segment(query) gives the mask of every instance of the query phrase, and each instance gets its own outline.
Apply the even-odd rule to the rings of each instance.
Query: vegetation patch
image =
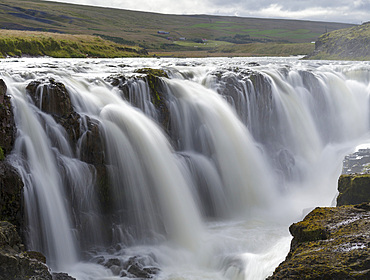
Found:
[[[358,60],[365,61],[370,60],[370,22],[355,27],[338,30],[327,33],[319,37],[315,45],[315,51],[310,54],[306,59],[315,59],[338,60]]]
[[[123,45],[108,41],[105,40],[97,36],[85,35],[79,35],[63,34],[43,32],[20,31],[10,30],[0,30],[0,57],[13,56],[47,56],[65,58],[103,57],[107,58],[122,57],[135,57],[146,56],[147,52],[142,48]]]

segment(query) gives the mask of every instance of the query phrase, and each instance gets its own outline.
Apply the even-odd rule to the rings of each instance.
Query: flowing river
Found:
[[[0,77],[5,81],[14,109],[18,136],[10,160],[19,172],[25,185],[24,192],[27,248],[45,253],[51,271],[66,272],[79,280],[125,279],[151,277],[162,280],[229,279],[265,279],[285,257],[289,250],[291,238],[288,228],[291,223],[298,221],[314,207],[335,205],[338,178],[341,173],[343,158],[361,144],[370,142],[370,62],[301,61],[295,58],[111,59],[76,59],[23,58],[1,60]],[[57,116],[44,109],[50,106],[59,111],[61,104],[48,105],[48,91],[57,83],[62,83],[69,95],[79,133],[71,140],[69,125],[61,125],[60,120],[69,116]],[[162,70],[167,74],[153,80],[146,77],[147,68]],[[37,80],[36,98],[31,98],[26,86]],[[97,165],[96,154],[101,159]]]

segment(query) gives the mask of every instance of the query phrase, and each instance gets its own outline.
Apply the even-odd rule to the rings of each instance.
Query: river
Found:
[[[46,255],[51,270],[66,272],[79,280],[126,279],[135,277],[153,277],[160,280],[231,279],[265,279],[285,257],[289,250],[291,238],[288,228],[291,223],[298,221],[314,207],[335,205],[337,181],[342,169],[342,159],[361,144],[370,142],[370,62],[304,61],[293,58],[218,58],[184,59],[167,58],[155,59],[69,59],[35,58],[3,59],[0,65],[0,76],[6,83],[14,108],[18,136],[10,159],[21,175],[24,185],[27,249],[40,251]],[[60,125],[55,115],[45,112],[44,84],[53,86],[57,82],[63,83],[69,95],[73,109],[77,115],[80,132],[73,143],[65,126]],[[166,76],[153,81],[144,80],[146,68],[165,70]],[[25,87],[34,80],[42,81],[37,89],[39,103],[32,99]],[[97,153],[104,159],[99,165],[86,160]],[[102,144],[95,150],[84,151],[85,142]],[[101,166],[106,171],[108,183],[100,187]],[[99,133],[90,135],[92,126]]]

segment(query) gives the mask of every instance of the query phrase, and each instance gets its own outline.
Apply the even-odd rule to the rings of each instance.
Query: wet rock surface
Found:
[[[14,225],[8,222],[1,221],[0,224],[0,280],[8,280],[12,279],[17,280],[29,279],[38,280],[52,280],[52,277],[46,264],[41,260],[45,260],[41,253],[29,252],[24,251],[24,247]]]
[[[291,249],[285,261],[281,263],[269,280],[278,279],[334,279],[338,280],[345,279],[370,279],[370,238],[369,234],[370,230],[370,203],[358,204],[360,205],[323,208],[318,207],[306,216],[303,221],[291,225],[290,231],[293,236],[291,245]]]
[[[10,153],[14,144],[16,131],[14,119],[14,115],[12,109],[10,98],[7,94],[7,87],[4,81],[0,78],[0,150],[0,161],[5,156]]]
[[[0,221],[5,220],[11,223],[17,227],[19,233],[23,225],[23,183],[20,177],[15,169],[6,161],[0,161]]]
[[[92,261],[105,267],[111,270],[114,275],[127,278],[138,279],[147,279],[154,278],[160,271],[155,260],[155,257],[150,255],[134,256],[130,257],[121,252],[115,257],[106,258],[102,256],[92,258]]]

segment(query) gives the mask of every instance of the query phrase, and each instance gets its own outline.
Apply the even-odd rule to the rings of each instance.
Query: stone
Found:
[[[268,280],[285,279],[305,279],[309,280],[324,279],[334,279],[338,280],[351,279],[370,279],[370,208],[370,203],[358,204],[360,205],[322,208],[319,207],[315,209],[305,217],[303,221],[294,224],[290,227],[290,231],[293,236],[290,251],[285,261],[280,264],[272,276],[267,278]]]
[[[27,93],[31,98],[34,103],[39,109],[48,114],[52,115],[56,122],[63,126],[73,144],[76,144],[80,136],[80,116],[75,112],[68,92],[64,84],[51,79],[47,81],[33,81],[28,84],[26,88]]]
[[[338,181],[338,188],[339,194],[337,198],[337,206],[358,204],[366,202],[370,202],[370,174],[352,174],[350,175],[341,175]]]
[[[76,280],[76,278],[72,277],[66,273],[53,273],[52,275],[52,279],[55,280]]]
[[[7,161],[0,161],[0,220],[5,220],[15,225],[19,233],[23,225],[23,183],[20,177],[15,168],[10,165]]]
[[[59,116],[68,116],[74,111],[72,105],[69,94],[66,89],[63,83],[57,82],[53,79],[49,79],[49,81],[34,81],[28,84],[26,88],[27,92],[31,97],[35,105],[40,108],[43,112],[54,115]]]
[[[7,87],[4,81],[0,78],[0,148],[4,156],[8,155],[12,151],[15,140],[15,135],[16,131],[13,111],[11,103],[11,97],[7,95]],[[1,157],[0,160],[4,160]]]
[[[42,262],[37,259],[45,260],[41,253],[37,253],[37,257],[35,259],[36,253],[28,253],[23,251],[24,246],[21,242],[21,239],[18,234],[15,226],[10,223],[2,220],[0,223],[0,280],[10,280],[8,279],[23,280],[29,279],[38,280],[53,280],[48,267]]]

